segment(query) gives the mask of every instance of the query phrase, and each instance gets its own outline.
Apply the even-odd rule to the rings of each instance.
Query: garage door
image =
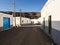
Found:
[[[10,28],[10,18],[4,17],[3,18],[3,28],[6,29]]]

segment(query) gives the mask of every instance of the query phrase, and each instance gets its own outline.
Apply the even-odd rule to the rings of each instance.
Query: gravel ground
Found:
[[[20,27],[18,28],[13,28],[6,31],[0,32],[0,45],[52,45],[52,40],[39,28],[41,27]]]

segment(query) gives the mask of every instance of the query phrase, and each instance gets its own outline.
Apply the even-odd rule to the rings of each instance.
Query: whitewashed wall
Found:
[[[29,18],[21,17],[21,23],[24,24],[31,24],[31,20]],[[20,17],[16,17],[16,25],[19,25],[20,27]],[[15,26],[15,18],[13,16],[13,26]],[[22,21],[23,21],[23,22],[22,23]]]
[[[0,13],[0,27],[3,27],[3,17],[7,17],[10,18],[10,25],[13,25],[13,19],[12,21],[13,17],[13,16],[8,14]]]
[[[39,19],[42,25],[44,16],[45,18],[45,26],[46,26],[44,31],[47,33],[48,33],[48,18],[50,14],[52,18],[52,34],[51,34],[54,41],[59,45],[60,45],[60,0],[48,0],[46,4],[44,6],[41,11],[41,18],[39,18]]]
[[[21,23],[24,24],[31,24],[31,20],[28,18],[26,18],[22,17],[23,22]]]
[[[32,19],[30,20],[34,22],[34,24],[38,23],[38,19]]]

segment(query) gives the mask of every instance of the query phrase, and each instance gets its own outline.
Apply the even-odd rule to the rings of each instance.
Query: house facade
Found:
[[[0,12],[0,31],[3,31],[8,29],[12,27],[13,25],[13,19],[12,21],[13,17],[12,15]]]
[[[15,26],[20,26],[24,24],[31,24],[31,20],[35,18],[37,18],[41,16],[40,13],[41,12],[15,12],[15,16],[13,12],[8,12],[10,11],[4,12],[5,11],[0,11],[0,31],[3,31],[11,28]]]
[[[13,26],[15,26],[15,20],[16,22],[16,26],[20,26],[24,24],[31,24],[31,20],[28,18],[24,17],[16,17],[16,21],[14,16],[13,18]],[[21,18],[21,20],[19,19]]]
[[[39,19],[42,25],[43,25],[43,22],[46,22],[44,23],[45,27],[44,30],[49,35],[49,17],[50,17],[50,21],[51,21],[51,36],[52,38],[56,44],[60,45],[60,0],[47,0],[46,4],[44,5],[44,7],[42,8],[42,10],[41,10],[41,18],[39,18]],[[42,26],[43,29],[43,26]],[[45,20],[45,21],[44,20]]]

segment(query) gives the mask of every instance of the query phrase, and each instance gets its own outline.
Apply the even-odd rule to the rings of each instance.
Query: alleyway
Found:
[[[31,27],[23,27],[17,28],[13,28],[7,31],[1,32],[0,33],[0,45],[51,45],[52,43],[51,39],[42,31],[40,27],[36,26],[35,27],[33,26]]]

